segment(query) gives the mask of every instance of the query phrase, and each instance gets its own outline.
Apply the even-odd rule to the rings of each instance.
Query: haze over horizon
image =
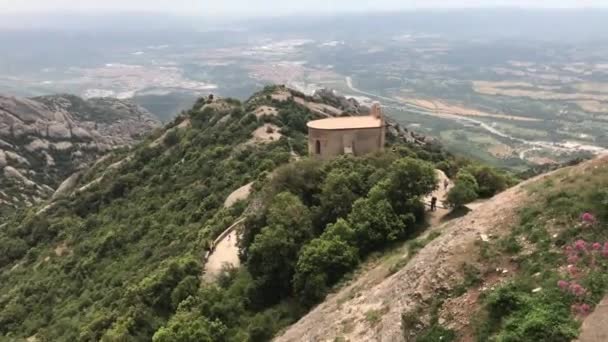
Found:
[[[608,8],[608,4],[601,0],[478,0],[463,0],[456,3],[451,0],[378,0],[373,3],[361,0],[309,0],[305,2],[288,2],[277,0],[260,0],[253,3],[249,0],[228,0],[220,2],[215,2],[195,0],[107,0],[103,2],[88,0],[81,1],[75,0],[25,0],[17,2],[10,0],[0,0],[0,14],[47,13],[52,13],[72,11],[78,12],[93,13],[100,11],[109,12],[169,12],[175,14],[194,16],[266,16],[302,13],[314,13],[333,14],[347,12],[400,11],[422,9],[498,8],[555,9],[570,8],[574,9],[589,8]]]

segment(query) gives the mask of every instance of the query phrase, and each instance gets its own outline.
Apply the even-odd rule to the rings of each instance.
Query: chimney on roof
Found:
[[[381,106],[379,102],[374,102],[371,107],[371,115],[376,118],[382,120],[384,119]]]

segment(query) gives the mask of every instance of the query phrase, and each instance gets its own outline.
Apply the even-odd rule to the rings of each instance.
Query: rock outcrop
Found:
[[[101,98],[86,100],[70,95],[55,95],[33,98],[20,98],[0,96],[0,190],[0,213],[7,208],[33,204],[50,197],[64,180],[108,151],[114,148],[133,144],[154,128],[159,126],[160,122],[144,109],[127,101],[108,98]]]

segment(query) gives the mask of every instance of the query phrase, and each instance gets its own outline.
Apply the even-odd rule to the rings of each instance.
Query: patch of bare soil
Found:
[[[502,144],[497,144],[499,145],[494,145],[488,149],[488,152],[494,156],[495,157],[500,159],[504,159],[509,158],[513,156],[515,152],[512,148],[506,145]]]
[[[306,101],[305,99],[298,97],[294,97],[294,101],[299,104],[306,107],[312,111],[322,116],[328,117],[339,116],[343,113],[343,111],[330,105],[313,102]]]
[[[583,82],[574,85],[575,89],[579,90],[581,92],[605,93],[608,93],[608,83],[598,82]]]
[[[515,97],[526,97],[539,100],[553,100],[576,101],[598,101],[603,102],[608,101],[608,95],[603,93],[591,92],[584,92],[583,90],[588,91],[591,89],[583,83],[574,86],[578,87],[579,93],[570,93],[560,92],[545,88],[533,86],[535,88],[527,89],[517,88],[513,82],[501,82],[479,81],[473,81],[473,88],[476,92],[487,95],[497,95]]]
[[[527,117],[484,112],[476,109],[449,103],[439,100],[430,100],[411,98],[404,98],[400,97],[398,99],[404,102],[409,103],[424,109],[432,111],[438,114],[468,116],[487,117],[519,121],[526,121],[530,122],[535,121],[541,121],[538,119]]]
[[[440,231],[441,235],[429,243],[414,256],[409,261],[401,270],[381,281],[374,281],[374,277],[386,266],[382,265],[366,273],[335,294],[329,295],[325,301],[275,339],[282,342],[293,341],[332,341],[339,339],[354,341],[404,341],[401,325],[403,313],[413,311],[418,305],[432,301],[440,292],[452,289],[463,281],[462,269],[465,264],[476,259],[478,252],[476,244],[490,236],[500,236],[507,233],[515,221],[517,209],[524,203],[528,196],[523,187],[547,176],[543,175],[530,180],[510,189],[479,205],[476,209],[465,216],[431,229]],[[476,300],[477,293],[472,292],[464,295],[459,302],[449,303],[448,307],[473,305]],[[452,319],[457,322],[469,320],[470,310],[453,310],[459,316]],[[370,313],[377,317],[370,322]],[[348,329],[344,329],[344,322],[348,322]]]
[[[63,242],[54,249],[54,252],[56,256],[61,257],[72,253],[72,250],[68,247],[66,242]]]
[[[257,118],[260,118],[266,116],[276,116],[278,115],[278,111],[276,108],[268,106],[261,106],[254,111],[254,116],[255,114]]]
[[[279,132],[280,128],[276,125],[267,123],[257,129],[253,133],[253,138],[248,143],[268,143],[277,141],[283,136]]]
[[[292,96],[290,92],[286,90],[279,90],[271,95],[271,97],[273,100],[282,101],[280,102],[288,101]]]
[[[583,110],[587,112],[596,113],[607,113],[608,111],[608,104],[603,102],[588,100],[590,101],[575,101],[574,103],[577,105]]]
[[[188,118],[184,120],[179,124],[176,127],[180,129],[190,128],[192,126],[191,122],[192,121]]]
[[[215,101],[204,105],[201,109],[201,111],[207,109],[205,108],[210,108],[216,111],[217,112],[227,112],[231,111],[234,107],[234,105],[232,105],[224,101],[218,100]]]
[[[529,157],[527,160],[532,163],[536,164],[537,165],[551,165],[556,164],[558,163],[554,160],[550,158],[544,157]]]

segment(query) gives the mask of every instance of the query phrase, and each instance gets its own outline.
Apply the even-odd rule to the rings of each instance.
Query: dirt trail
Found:
[[[587,317],[583,322],[580,335],[576,342],[603,342],[608,341],[608,295],[597,306],[592,314]]]
[[[253,182],[247,184],[236,190],[227,197],[224,203],[224,208],[229,208],[233,206],[237,201],[241,200],[245,200],[249,197],[252,188]]]
[[[213,251],[208,256],[204,268],[203,281],[210,282],[214,280],[222,269],[223,265],[231,265],[235,267],[240,267],[240,261],[238,255],[238,247],[237,245],[240,225],[244,222],[244,219],[239,219],[215,240]]]
[[[404,341],[401,329],[401,317],[402,313],[412,310],[420,303],[432,299],[440,290],[453,288],[462,281],[462,265],[473,258],[476,250],[473,245],[483,237],[491,235],[499,236],[507,231],[514,222],[516,210],[527,198],[527,193],[521,188],[547,175],[543,175],[512,188],[479,205],[476,209],[465,216],[432,228],[442,234],[417,253],[401,270],[391,275],[384,271],[388,266],[382,264],[369,271],[334,294],[329,295],[324,301],[274,340],[279,342],[296,341],[332,341],[339,339],[354,341]],[[385,275],[385,279],[378,279],[378,274]]]
[[[446,202],[447,196],[447,192],[452,188],[454,184],[449,179],[443,171],[439,170],[435,170],[437,176],[438,182],[438,188],[433,192],[424,198],[424,201],[428,208],[430,205],[432,197],[437,197],[437,209],[433,212],[429,212],[428,219],[430,226],[435,226],[439,225],[450,212]],[[447,187],[445,186],[446,180],[448,185]]]

